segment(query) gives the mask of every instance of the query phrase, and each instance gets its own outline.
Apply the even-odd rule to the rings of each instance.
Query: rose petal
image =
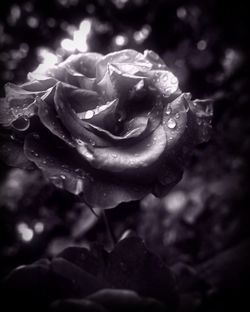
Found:
[[[186,127],[187,125],[187,119],[188,105],[184,94],[179,95],[175,100],[168,104],[164,107],[163,116],[163,122],[162,122],[167,138],[167,152],[171,151],[171,149],[176,147],[176,144],[179,144],[180,140],[184,133],[187,129]]]
[[[99,82],[103,77],[107,71],[107,69],[108,63],[112,64],[113,63],[128,63],[132,64],[134,63],[143,64],[147,63],[146,64],[150,65],[142,54],[134,50],[130,49],[126,49],[124,50],[118,51],[111,53],[110,53],[103,57],[97,62],[96,67],[96,74],[97,82]]]
[[[39,93],[45,91],[50,88],[51,88],[56,84],[56,80],[52,78],[46,77],[43,80],[33,79],[30,81],[21,85],[20,87],[24,89],[23,90],[33,93]],[[29,77],[32,78],[32,75]]]
[[[118,68],[122,66],[116,66],[116,64],[108,64],[108,71],[110,78],[111,81],[115,89],[117,94],[119,94],[119,96],[121,96],[125,94],[133,87],[146,77],[143,75],[137,75],[133,74],[133,69],[132,73],[126,72],[123,71]],[[122,65],[126,66],[123,64],[122,64]],[[130,68],[126,69],[129,70],[129,69]]]
[[[177,77],[171,72],[167,70],[152,70],[146,73],[146,74],[149,79],[152,83],[152,87],[156,88],[160,93],[162,95],[167,98],[176,93],[180,93],[179,88],[179,83]]]
[[[0,98],[0,124],[4,125],[2,126],[7,126],[11,125],[11,123],[15,120],[15,116],[13,114],[12,110],[10,108],[9,102],[4,98]]]
[[[96,79],[87,77],[79,73],[75,70],[68,66],[66,66],[65,69],[65,76],[63,80],[60,81],[63,81],[77,87],[88,90],[93,90],[95,83]]]
[[[74,142],[67,130],[64,128],[60,121],[57,117],[57,114],[54,106],[52,102],[48,103],[48,100],[44,101],[42,99],[38,98],[36,100],[38,107],[38,115],[40,119],[40,120],[46,128],[50,130],[53,134],[60,138],[64,141],[71,146],[74,146]]]
[[[67,96],[70,100],[70,102],[71,106],[76,113],[81,113],[90,110],[94,109],[101,104],[101,99],[97,92],[90,90],[80,89],[72,87],[71,89],[68,85],[67,92]]]
[[[91,124],[89,126],[90,130],[97,134],[98,136],[103,138],[108,141],[112,142],[113,145],[117,146],[118,144],[121,145],[135,144],[136,143],[150,135],[159,125],[161,121],[162,115],[162,109],[160,106],[156,105],[151,112],[144,115],[140,115],[124,123],[124,128],[120,135],[115,135],[110,132]]]
[[[0,101],[1,108],[0,109],[0,123],[4,124],[5,127],[11,124],[17,119],[22,116],[27,118],[31,117],[36,114],[35,100],[38,95],[45,98],[47,93],[49,92],[55,83],[55,79],[47,79],[42,82],[34,81],[29,82],[21,85],[16,85],[8,82],[5,86],[5,91],[6,97]]]
[[[53,140],[50,142],[35,135],[27,135],[25,140],[24,149],[25,154],[28,159],[36,164],[36,165],[44,174],[55,186],[59,188],[64,189],[76,195],[80,194],[84,189],[88,182],[88,175],[84,169],[86,166],[83,159],[81,163],[81,167],[77,166],[77,162],[75,162],[74,157],[75,149],[69,149],[63,148],[57,147]]]
[[[95,82],[96,63],[102,58],[102,55],[97,53],[80,53],[82,54],[73,55],[69,56],[66,60],[58,65],[53,67],[48,70],[47,75],[52,77],[62,82],[68,83],[77,87],[78,87],[90,90],[93,89]]]
[[[96,87],[97,91],[101,94],[105,102],[108,101],[112,101],[117,98],[118,95],[115,86],[111,80],[110,74],[107,70],[106,72],[102,78],[97,84]]]
[[[196,102],[191,101],[191,97],[189,93],[183,93],[172,102],[167,105],[164,110],[163,124],[167,137],[166,159],[162,166],[162,168],[158,177],[158,181],[155,185],[153,192],[156,196],[161,197],[167,194],[170,189],[181,179],[183,172],[183,168],[193,147],[207,138],[208,133],[203,131],[209,131],[210,128],[208,123],[211,119],[211,102],[202,101],[201,106]],[[197,121],[202,120],[202,123],[198,124]]]
[[[87,52],[85,53],[80,53],[76,55],[72,55],[68,57],[65,61],[60,64],[61,67],[68,66],[81,74],[85,75],[87,77],[91,78],[95,77],[96,73],[96,68],[97,64],[103,57],[103,55],[98,53],[92,52]]]
[[[99,105],[93,109],[86,112],[86,111],[79,114],[78,115],[79,118],[83,119],[90,124],[98,127],[103,130],[103,131],[108,133],[108,137],[110,135],[112,136],[108,129],[112,130],[111,131],[115,129],[117,120],[115,111],[117,106],[118,101],[116,98],[114,101],[108,102],[107,103],[103,105]]]
[[[151,50],[145,50],[143,56],[153,65],[152,69],[162,69],[166,70],[168,69],[165,63],[160,57],[158,54]]]
[[[137,52],[134,56],[132,55],[129,56],[133,50],[126,50],[125,54],[121,56],[118,51],[118,55],[109,54],[109,62],[105,63],[106,61],[102,59],[97,65],[97,70],[99,65],[101,69],[102,67],[106,66],[106,71],[98,80],[98,71],[97,74],[97,87],[102,94],[104,95],[106,100],[111,100],[119,95],[119,99],[123,94],[126,94],[130,88],[137,84],[141,79],[145,78],[144,72],[150,70],[152,66],[149,62],[144,59],[143,55]],[[136,60],[135,62],[128,61],[130,57]],[[126,52],[127,54],[127,63],[126,60]],[[124,60],[124,62],[121,61]]]
[[[10,166],[26,169],[33,169],[34,167],[33,163],[28,160],[24,153],[23,148],[23,143],[21,142],[11,140],[6,138],[6,139],[1,138],[0,147],[0,159],[5,163]]]
[[[9,83],[5,85],[5,92],[6,96],[1,102],[0,120],[5,126],[10,124],[14,121],[21,116],[29,117],[35,115],[35,101],[36,93],[25,90],[20,86],[13,84]]]
[[[70,102],[70,93],[73,87],[67,85],[62,83],[58,83],[56,90],[54,99],[57,112],[63,124],[72,135],[76,139],[81,140],[86,143],[94,144],[98,146],[105,146],[109,145],[105,141],[88,130],[86,122],[80,119],[75,111],[74,111]]]
[[[108,208],[112,208],[123,202],[140,199],[146,195],[150,191],[150,187],[145,185],[141,186],[136,182],[126,181],[119,181],[119,185],[117,182],[117,178],[112,178],[107,175],[100,172],[90,173],[87,165],[83,160],[79,160],[74,153],[74,150],[62,150],[56,147],[56,143],[46,141],[45,139],[37,138],[37,136],[27,135],[24,148],[26,157],[36,164],[36,165],[44,174],[56,187],[64,189],[76,195],[81,194],[82,199],[88,203],[91,207],[99,207],[104,209]]]
[[[112,179],[105,175],[103,176],[100,172],[98,176],[98,174],[92,178],[92,184],[89,184],[82,196],[84,199],[90,206],[104,209],[108,209],[116,207],[121,203],[126,202],[142,199],[146,194],[150,192],[150,185],[141,185],[136,181],[129,180],[125,182],[122,178],[117,177]]]
[[[149,168],[153,164],[160,158],[164,151],[167,143],[166,138],[165,132],[162,126],[159,126],[152,134],[143,140],[138,143],[126,148],[120,147],[105,147],[101,148],[97,147],[93,149],[93,161],[90,163],[96,168],[113,172],[130,172],[134,174],[136,169]]]

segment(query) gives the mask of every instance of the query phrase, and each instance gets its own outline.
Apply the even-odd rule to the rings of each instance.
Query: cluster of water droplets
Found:
[[[105,104],[104,105],[100,105],[96,106],[96,108],[91,110],[85,111],[77,114],[80,119],[90,119],[102,112],[106,110],[113,105],[116,100],[112,101],[109,101]]]
[[[159,70],[157,71],[156,71],[153,78],[153,82],[154,84],[159,90],[163,95],[164,97],[168,97],[170,96],[178,90],[179,83],[177,78],[174,75],[174,74],[169,71],[163,70]]]
[[[165,123],[169,129],[173,130],[174,129],[178,126],[177,125],[176,119],[179,119],[180,115],[179,113],[176,113],[174,117],[170,117],[170,114],[171,116],[172,110],[170,103],[166,108],[165,113],[169,118],[166,123],[165,121]]]

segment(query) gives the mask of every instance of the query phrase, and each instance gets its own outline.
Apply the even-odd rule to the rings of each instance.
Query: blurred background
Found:
[[[117,238],[127,229],[134,230],[145,239],[148,246],[159,254],[173,267],[178,261],[194,268],[200,268],[209,262],[213,269],[204,275],[209,281],[221,274],[223,280],[223,269],[214,274],[213,268],[225,251],[229,251],[228,259],[239,252],[237,248],[249,240],[250,229],[249,196],[250,117],[249,112],[250,98],[249,59],[250,55],[249,12],[243,1],[234,2],[213,0],[204,1],[164,0],[85,0],[1,1],[0,8],[0,95],[5,96],[3,87],[6,82],[25,82],[27,73],[36,69],[39,64],[46,68],[73,53],[92,51],[103,53],[128,48],[139,50],[151,49],[158,53],[179,79],[181,90],[192,93],[193,98],[212,98],[214,103],[213,135],[211,141],[196,148],[181,182],[164,198],[160,200],[150,195],[139,203],[135,202],[124,204],[107,212]],[[86,246],[92,241],[97,240],[109,245],[103,222],[73,196],[56,189],[45,181],[39,172],[28,172],[7,167],[1,163],[0,196],[0,278],[18,265],[29,263],[43,256],[53,256],[70,244]],[[237,273],[237,266],[241,266],[237,259],[230,268]]]

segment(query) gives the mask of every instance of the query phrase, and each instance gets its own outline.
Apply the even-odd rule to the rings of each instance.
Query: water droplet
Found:
[[[168,128],[173,129],[176,127],[176,121],[172,118],[170,118],[167,123]]]
[[[140,80],[135,86],[136,87],[134,87],[136,91],[137,91],[141,90],[144,86],[144,80]]]
[[[91,110],[90,110],[86,112],[85,115],[85,119],[90,119],[94,116],[94,112]]]
[[[30,124],[30,123],[29,119],[25,116],[22,116],[16,119],[16,120],[12,122],[12,125],[16,130],[21,131],[25,131],[29,128]]]
[[[114,158],[117,158],[119,156],[116,154],[112,154],[113,159]]]
[[[79,145],[84,145],[84,142],[80,139],[76,139],[76,143]]]
[[[168,115],[170,115],[170,114],[172,110],[170,106],[168,106],[165,113]]]
[[[62,181],[61,177],[55,176],[51,176],[53,177],[50,177],[51,182],[57,187],[59,188],[63,188],[63,179]]]
[[[66,179],[65,175],[60,175],[60,176],[64,181]]]

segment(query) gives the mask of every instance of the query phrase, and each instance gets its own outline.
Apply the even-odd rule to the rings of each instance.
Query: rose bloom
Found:
[[[144,54],[128,49],[104,55],[90,52],[71,55],[64,61],[50,68],[41,74],[34,72],[28,75],[29,81],[21,85],[7,84],[5,88],[6,96],[0,100],[0,120],[3,130],[1,136],[1,155],[8,164],[28,168],[34,163],[54,185],[75,194],[92,207],[112,208],[123,202],[140,199],[150,192],[159,197],[165,195],[181,178],[186,157],[193,146],[208,139],[212,113],[210,101],[202,100],[192,101],[190,93],[182,93],[179,88],[177,79],[164,63],[160,57],[152,51],[146,50]]]

